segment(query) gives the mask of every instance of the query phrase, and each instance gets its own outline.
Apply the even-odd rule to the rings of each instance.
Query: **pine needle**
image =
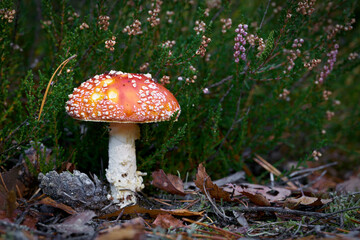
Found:
[[[38,120],[39,122],[40,120],[41,115],[46,99],[46,98],[52,82],[56,74],[59,70],[61,67],[60,73],[62,70],[68,62],[76,57],[77,57],[77,55],[73,55],[61,63],[55,71],[50,79],[50,80],[47,86],[42,102],[39,113]]]
[[[279,177],[281,176],[281,172],[276,168],[268,162],[263,158],[257,154],[255,154],[256,158],[255,156],[254,161],[256,162],[268,171],[273,174]],[[292,189],[297,189],[297,188],[293,183],[288,181],[289,179],[286,177],[281,177],[282,180],[286,182],[288,186]]]

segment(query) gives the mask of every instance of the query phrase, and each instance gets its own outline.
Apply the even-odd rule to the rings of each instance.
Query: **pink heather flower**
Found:
[[[246,61],[246,56],[245,52],[246,50],[245,46],[247,42],[246,41],[245,37],[247,36],[248,25],[246,24],[239,24],[235,31],[237,34],[235,38],[234,39],[235,43],[234,46],[234,60],[237,64],[240,60],[240,58],[244,61]]]
[[[320,75],[317,81],[315,81],[316,84],[320,83],[320,84],[324,82],[325,78],[330,74],[333,69],[335,63],[337,59],[338,50],[339,46],[340,45],[336,44],[334,46],[334,50],[332,50],[328,53],[327,54],[328,57],[327,64],[323,66],[323,71],[320,72]]]

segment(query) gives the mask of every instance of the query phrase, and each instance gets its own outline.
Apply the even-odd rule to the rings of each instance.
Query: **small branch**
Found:
[[[209,89],[220,85],[226,82],[227,81],[232,80],[233,78],[232,74],[231,76],[229,76],[221,80],[220,81],[208,86],[209,87],[205,87]]]
[[[264,13],[262,20],[259,27],[259,31],[261,29],[266,15],[270,4],[271,0],[269,0],[267,4],[267,6]]]
[[[294,176],[310,172],[312,173],[313,172],[324,169],[325,168],[333,166],[339,164],[336,162],[331,162],[333,163],[326,164],[318,167],[312,168],[308,168],[303,170],[299,170],[294,172],[289,175],[289,177],[294,177]]]
[[[219,102],[219,105],[222,104],[222,103],[227,95],[229,94],[234,85],[232,84],[225,93],[222,97]]]
[[[311,181],[305,185],[301,186],[300,185],[300,189],[304,189],[314,184],[320,180],[327,172],[326,170],[324,171],[319,175],[321,176],[319,176],[312,181]]]
[[[226,208],[226,210],[236,210],[242,212],[252,213],[263,212],[269,212],[287,214],[291,214],[301,216],[315,217],[322,218],[328,217],[326,216],[329,214],[316,212],[303,211],[297,210],[287,209],[276,207],[246,207],[248,208],[242,207],[237,207],[235,208]]]
[[[324,214],[324,216],[323,217],[319,216],[316,217],[319,219],[316,219],[309,223],[309,225],[314,223],[321,219],[322,218],[328,218],[333,216],[339,214],[353,210],[355,210],[360,209],[360,206],[355,206],[357,207],[353,207],[337,211],[332,213]]]
[[[209,201],[215,210],[216,216],[217,214],[220,218],[221,217],[226,220],[231,220],[231,218],[225,215],[224,211],[220,211],[217,207],[215,203],[214,203],[212,199],[209,195],[206,189],[206,180],[210,177],[206,177],[205,179],[204,177],[204,181],[203,186],[204,192]]]
[[[212,18],[210,22],[211,23],[215,21],[215,20],[221,13],[224,9],[223,5],[219,10]]]

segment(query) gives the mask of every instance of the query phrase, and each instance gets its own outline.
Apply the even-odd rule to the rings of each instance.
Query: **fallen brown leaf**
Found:
[[[23,166],[21,165],[17,165],[19,166],[14,167],[8,171],[0,173],[0,209],[4,210],[7,203],[6,202],[9,196],[8,196],[10,191],[14,191],[15,195],[15,197],[20,197],[24,196],[27,189],[24,185],[20,180],[20,179],[24,177],[21,175]]]
[[[48,225],[57,230],[57,232],[63,233],[64,237],[69,236],[72,234],[79,234],[86,233],[90,235],[92,235],[94,231],[94,227],[87,224],[92,218],[96,216],[96,215],[93,211],[89,210],[80,213],[74,214],[64,220],[62,223]]]
[[[249,198],[250,201],[259,206],[268,206],[272,205],[270,203],[262,194],[258,193],[254,194],[245,191],[243,192],[242,193],[242,194]]]
[[[284,201],[284,206],[285,206],[292,209],[301,206],[314,206],[312,207],[318,206],[322,206],[332,201],[331,199],[322,199],[318,197],[300,196],[302,197],[297,198],[291,197],[293,198],[287,198],[285,202]]]
[[[144,239],[143,236],[145,234],[144,229],[144,221],[143,219],[138,217],[138,218],[131,219],[130,221],[114,227],[111,227],[101,230],[99,235],[97,236],[96,240],[137,240]]]
[[[348,180],[341,183],[336,186],[336,191],[346,193],[351,192],[355,192],[360,191],[360,177],[353,177]]]
[[[199,188],[205,195],[207,191],[211,198],[216,198],[214,199],[219,200],[223,199],[225,201],[232,201],[229,193],[220,188],[215,184],[211,181],[211,179],[207,173],[202,163],[198,167],[198,171],[196,175],[195,185]]]
[[[153,223],[155,226],[159,226],[165,229],[171,228],[169,227],[176,228],[185,227],[185,226],[182,221],[174,217],[170,214],[159,214],[156,218]]]
[[[53,207],[58,208],[70,214],[75,214],[77,213],[74,209],[69,206],[66,205],[62,203],[59,203],[49,197],[45,197],[39,201],[39,205],[40,204],[48,205]]]
[[[331,176],[323,175],[325,176],[320,177],[320,174],[315,172],[316,173],[314,173],[308,177],[309,181],[313,181],[315,180],[314,184],[312,184],[312,188],[317,190],[321,192],[326,192],[330,190],[335,189],[338,183],[342,181],[339,178]]]
[[[269,187],[256,184],[244,183],[239,185],[229,184],[223,189],[229,193],[233,193],[234,196],[244,195],[248,196],[249,194],[254,195],[259,194],[261,195],[271,203],[272,203],[284,200],[289,196],[291,195],[291,191],[285,188],[275,187]],[[244,194],[247,193],[248,195]]]
[[[157,170],[159,171],[154,171],[152,174],[153,179],[152,184],[153,185],[169,193],[184,196],[187,194],[184,191],[184,185],[181,179],[175,175],[169,174],[166,175],[164,171],[162,170]]]

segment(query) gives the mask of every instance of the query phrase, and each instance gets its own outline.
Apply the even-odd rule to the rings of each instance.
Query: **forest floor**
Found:
[[[107,199],[106,186],[95,176],[89,176],[73,169],[69,164],[63,173],[59,174],[54,171],[40,177],[40,183],[28,176],[25,164],[1,173],[0,190],[0,229],[2,239],[212,239],[314,239],[360,239],[360,203],[359,193],[360,179],[352,176],[346,181],[329,176],[327,169],[332,168],[336,163],[308,167],[291,173],[288,178],[282,176],[280,171],[258,155],[254,160],[279,181],[270,181],[269,186],[245,182],[245,172],[237,172],[225,178],[213,181],[201,163],[198,167],[194,182],[183,182],[178,176],[167,174],[162,170],[152,172],[152,182],[147,184],[151,190],[149,194],[137,193],[138,204],[120,209]]]

